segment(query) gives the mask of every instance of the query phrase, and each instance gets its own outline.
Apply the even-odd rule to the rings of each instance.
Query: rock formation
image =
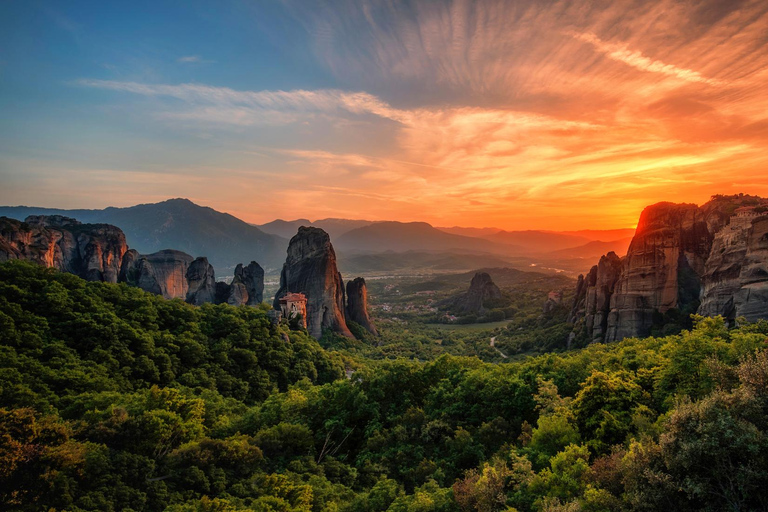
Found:
[[[194,259],[189,255],[180,251],[166,250],[147,255],[140,255],[135,251],[131,250],[125,255],[123,267],[121,271],[121,279],[129,285],[138,287],[148,292],[160,295],[167,299],[178,298],[186,299],[189,286],[187,279],[187,272]]]
[[[550,291],[543,307],[543,312],[546,316],[552,313],[562,304],[563,295],[562,291]]]
[[[585,277],[579,277],[570,319],[577,329],[584,328],[592,341],[616,341],[626,337],[647,336],[660,316],[674,309],[684,316],[696,312],[705,315],[722,315],[731,320],[743,315],[749,320],[768,317],[768,201],[757,197],[740,195],[736,196],[717,196],[704,205],[661,203],[647,207],[641,214],[636,233],[625,258],[620,261],[615,254],[606,255]]]
[[[346,286],[347,304],[347,319],[359,324],[370,333],[377,336],[378,333],[368,313],[368,295],[365,280],[361,277],[348,282]]]
[[[30,216],[23,222],[0,216],[0,261],[23,259],[70,273],[91,281],[123,282],[169,299],[181,298],[192,304],[199,305],[206,302],[257,305],[263,300],[264,272],[261,266],[253,260],[248,266],[238,265],[232,285],[216,282],[213,267],[204,256],[196,259],[181,251],[165,250],[143,256],[127,246],[124,234],[119,228],[106,224],[83,224],[76,220],[58,215],[48,216]]]
[[[613,251],[600,258],[598,265],[594,265],[586,277],[580,275],[577,284],[576,295],[570,317],[570,321],[575,323],[579,319],[583,319],[582,327],[586,332],[587,338],[594,341],[602,339],[607,328],[608,318],[610,311],[610,302],[622,268],[622,261]]]
[[[485,272],[478,272],[472,279],[468,291],[456,297],[441,302],[437,306],[447,306],[454,314],[461,315],[475,314],[480,315],[484,314],[487,310],[485,305],[487,301],[502,298],[502,293],[489,274]]]
[[[337,268],[335,252],[327,233],[321,229],[312,227],[300,227],[297,234],[291,239],[287,252],[287,258],[281,273],[280,287],[275,296],[274,305],[275,309],[279,309],[279,299],[289,293],[303,293],[307,299],[307,327],[310,335],[317,339],[321,337],[323,329],[328,329],[347,337],[353,337],[346,324],[345,315],[345,297],[343,283]]]
[[[83,224],[72,218],[57,216],[30,216],[23,222],[10,219],[4,217],[0,218],[0,261],[11,259],[23,259],[33,261],[42,265],[75,274],[89,281],[117,282],[123,257],[128,249],[124,234],[119,228],[106,224]]]
[[[251,260],[251,263],[243,268],[243,264],[238,264],[235,270],[233,284],[238,283],[243,285],[246,295],[246,304],[251,305],[259,305],[263,300],[264,278],[264,269],[256,262]]]
[[[205,257],[199,257],[190,264],[185,274],[187,283],[186,302],[194,305],[198,305],[216,301],[216,284],[214,268]]]
[[[768,214],[758,217],[735,217],[731,223],[716,234],[702,280],[703,284],[701,303],[699,313],[706,316],[721,315],[730,320],[743,316],[750,320],[768,317]]]

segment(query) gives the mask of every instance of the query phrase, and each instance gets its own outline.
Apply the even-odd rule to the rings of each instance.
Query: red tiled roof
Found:
[[[281,302],[306,302],[306,296],[301,293],[289,293],[278,300]]]

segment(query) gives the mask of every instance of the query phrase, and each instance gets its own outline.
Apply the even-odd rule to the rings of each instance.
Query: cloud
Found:
[[[212,120],[220,122],[225,121],[226,113],[233,114],[237,108],[243,116],[233,115],[233,123],[240,124],[247,115],[267,111],[294,112],[310,113],[315,112],[332,113],[342,111],[353,114],[370,114],[397,121],[407,121],[408,112],[393,108],[373,95],[363,92],[351,92],[332,89],[279,91],[240,91],[225,87],[219,87],[196,84],[145,84],[134,82],[83,79],[76,82],[82,86],[125,92],[146,96],[165,96],[178,99],[192,105],[213,105],[228,111],[204,109],[189,114],[189,118],[196,118],[202,121],[210,114]]]
[[[240,154],[216,154],[239,168],[238,178],[259,192],[260,210],[278,213],[288,203],[296,216],[364,216],[377,219],[423,220],[454,225],[494,225],[502,227],[573,227],[633,225],[642,206],[660,200],[701,202],[715,192],[738,192],[733,182],[752,183],[754,192],[767,191],[768,97],[763,89],[768,77],[768,3],[744,0],[735,9],[715,0],[700,3],[671,0],[597,2],[562,0],[403,2],[396,0],[283,0],[290,26],[303,29],[313,44],[300,50],[315,57],[339,88],[301,88],[289,90],[244,90],[196,83],[160,84],[107,80],[81,80],[79,85],[151,98],[151,108],[135,113],[178,130],[205,129],[212,139]],[[236,211],[248,211],[250,198],[244,195]],[[242,147],[259,149],[244,157]]]
[[[183,56],[177,59],[177,62],[182,63],[197,63],[201,61],[200,57],[196,55],[191,55],[189,56]]]
[[[592,33],[572,35],[577,39],[592,44],[599,52],[603,53],[613,60],[619,61],[643,71],[662,74],[680,79],[685,81],[703,83],[711,85],[723,85],[722,81],[704,77],[699,72],[679,67],[646,57],[640,51],[632,51],[623,45],[605,42],[600,39]]]

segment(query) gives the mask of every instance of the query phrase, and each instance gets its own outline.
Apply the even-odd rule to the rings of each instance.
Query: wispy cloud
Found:
[[[575,38],[593,45],[599,52],[603,53],[612,59],[621,62],[638,69],[644,71],[666,75],[690,82],[705,83],[711,85],[722,85],[724,82],[714,79],[704,77],[699,72],[683,68],[646,57],[640,51],[631,51],[624,45],[605,42],[592,33],[587,33],[583,34],[574,34]]]
[[[81,86],[152,98],[151,107],[137,114],[179,131],[203,127],[212,139],[237,151],[216,155],[239,169],[243,192],[235,211],[249,211],[253,190],[259,190],[261,211],[277,212],[288,203],[297,217],[344,216],[426,220],[449,225],[497,225],[502,227],[585,226],[610,217],[615,226],[631,225],[644,204],[664,199],[701,202],[714,192],[738,192],[733,182],[752,183],[752,191],[767,193],[768,97],[764,91],[768,73],[768,4],[759,0],[683,2],[673,0],[596,2],[564,0],[401,2],[397,0],[283,0],[291,26],[304,29],[313,46],[301,49],[326,69],[339,88],[301,88],[289,90],[245,90],[194,83],[170,84],[114,80],[81,80]],[[242,148],[257,145],[259,153],[243,156]]]
[[[208,64],[216,62],[208,59],[203,59],[200,55],[189,55],[185,56],[181,56],[175,61],[182,64]]]

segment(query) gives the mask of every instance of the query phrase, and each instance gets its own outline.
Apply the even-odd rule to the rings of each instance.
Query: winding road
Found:
[[[504,354],[501,350],[495,347],[496,336],[490,338],[490,346],[496,350],[504,359],[508,358],[508,356]]]

